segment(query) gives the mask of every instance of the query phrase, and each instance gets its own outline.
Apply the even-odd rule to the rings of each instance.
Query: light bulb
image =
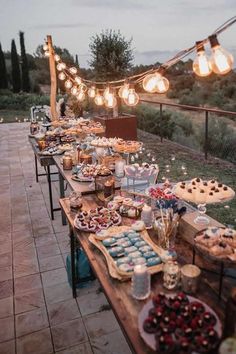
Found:
[[[129,93],[129,85],[130,84],[126,83],[122,86],[121,86],[118,92],[119,97],[123,99],[127,98]]]
[[[79,86],[79,90],[85,92],[87,91],[87,86],[83,83],[82,82]]]
[[[91,98],[94,98],[96,94],[96,90],[95,86],[91,86],[93,87],[89,88],[88,92],[88,96]]]
[[[66,76],[64,73],[65,72],[61,72],[58,74],[58,78],[61,80],[65,80]]]
[[[110,94],[110,90],[111,90],[110,86],[107,86],[107,87],[104,91],[103,95],[106,100],[109,94]]]
[[[60,61],[60,56],[57,54],[55,54],[54,57],[55,61],[58,62]]]
[[[169,87],[169,81],[163,76],[160,73],[156,72],[157,73],[147,75],[144,79],[143,82],[143,86],[144,90],[151,93],[156,93],[154,92],[160,93],[164,93],[168,91]]]
[[[49,57],[50,55],[49,51],[45,51],[44,55],[46,56],[44,57]]]
[[[72,82],[70,80],[66,80],[65,82],[65,86],[68,90],[69,89],[72,87]]]
[[[128,97],[124,99],[124,102],[129,106],[135,106],[137,105],[139,101],[139,97],[137,93],[136,93],[134,88],[130,88],[132,89],[129,89]]]
[[[74,85],[71,89],[72,96],[73,95],[77,95],[78,91],[78,88],[75,86]]]
[[[197,76],[205,77],[211,74],[212,70],[210,62],[209,62],[205,52],[203,44],[200,43],[202,42],[196,42],[197,50],[197,55],[193,62],[193,70]]]
[[[62,71],[62,70],[66,69],[66,64],[62,62],[57,64],[57,69],[58,71]]]
[[[210,45],[211,43],[212,54],[210,58],[210,62],[212,67],[212,70],[217,74],[225,75],[226,74],[232,70],[234,60],[232,55],[220,46],[220,45],[216,36],[217,35],[213,35],[209,37]]]
[[[114,108],[117,104],[117,100],[112,90],[110,90],[106,95],[105,102],[105,106],[108,108]]]
[[[85,92],[83,91],[79,91],[79,92],[76,96],[77,100],[81,102],[85,99],[86,95],[85,97]]]
[[[48,44],[45,43],[43,46],[43,50],[46,51],[48,51],[49,47],[48,48]]]
[[[74,79],[79,86],[82,82],[82,79],[78,76],[77,75]]]
[[[98,91],[95,97],[94,101],[96,105],[101,106],[104,104],[104,99],[103,95],[102,97]]]
[[[169,87],[169,83],[168,79],[161,75],[158,75],[158,78],[156,88],[156,92],[159,93],[164,93],[168,91]]]
[[[75,67],[70,67],[69,70],[70,73],[74,75],[77,73],[77,68]]]

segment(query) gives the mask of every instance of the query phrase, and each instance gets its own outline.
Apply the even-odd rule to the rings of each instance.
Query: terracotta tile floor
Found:
[[[126,354],[131,353],[129,348],[112,311],[108,310],[108,303],[96,280],[86,288],[79,290],[77,300],[73,300],[70,286],[68,285],[65,264],[66,257],[69,251],[68,233],[67,226],[61,226],[60,212],[55,212],[55,220],[51,221],[49,214],[48,187],[45,177],[40,177],[40,183],[36,183],[35,179],[33,154],[27,138],[29,127],[27,123],[0,124],[0,354],[48,354],[52,353],[71,354]],[[56,180],[53,184],[54,204],[58,207],[58,183]]]

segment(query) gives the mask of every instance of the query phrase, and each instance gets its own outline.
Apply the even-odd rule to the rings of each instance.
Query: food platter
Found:
[[[194,238],[194,246],[204,257],[213,261],[219,262],[230,263],[230,264],[235,263],[236,265],[236,231],[225,227],[209,227],[197,232]]]
[[[150,252],[146,261],[142,260],[144,265],[145,261],[151,275],[162,271],[163,265],[161,259],[162,251],[150,238],[146,230],[137,233],[129,227],[124,227],[122,226],[114,228],[112,232],[108,229],[109,233],[106,234],[110,237],[100,237],[101,233],[97,234],[90,234],[89,241],[101,251],[105,257],[110,275],[114,278],[122,281],[129,280],[132,276],[133,272],[133,268],[136,262],[140,262],[141,258],[144,258],[144,254]],[[107,244],[111,242],[117,243],[117,248],[122,248],[122,254],[114,255],[115,247]],[[134,251],[135,245],[140,242],[140,248],[136,251]],[[151,260],[156,257],[156,261]],[[132,235],[133,239],[128,237]],[[130,263],[128,265],[124,262]],[[124,237],[125,241],[122,241]],[[124,260],[128,258],[128,261]],[[140,252],[147,251],[144,253]]]
[[[195,328],[193,330],[188,332],[188,327],[183,330],[187,332],[183,334],[186,336],[188,335],[187,339],[189,344],[186,353],[190,354],[197,354],[209,352],[207,351],[203,351],[200,344],[194,344],[196,338],[201,344],[201,337],[204,344],[205,336],[208,330],[208,327],[205,320],[205,313],[209,314],[208,316],[212,319],[211,326],[209,324],[209,327],[213,329],[212,333],[216,334],[215,335],[215,343],[211,341],[212,350],[216,347],[222,335],[222,326],[220,321],[216,313],[207,304],[196,298],[191,296],[186,296],[188,300],[189,304],[185,306],[187,306],[190,313],[192,313],[194,304],[198,307],[196,308],[203,309],[201,315],[199,311],[199,319],[203,321],[202,327],[197,332],[196,325],[193,327],[193,322],[191,322],[191,327]],[[165,338],[168,334],[162,334],[162,329],[156,333],[149,333],[144,330],[144,323],[146,319],[150,316],[150,312],[154,307],[153,298],[144,305],[138,316],[138,326],[139,332],[142,338],[147,345],[155,351],[157,351],[157,345],[159,345],[161,335]],[[180,352],[179,346],[181,342],[180,337],[180,333],[176,332],[179,330],[180,325],[176,325],[176,327],[173,327],[172,337],[174,340],[176,348],[169,351],[161,351],[160,347],[158,352],[162,353],[173,352]],[[167,300],[181,295],[184,300],[185,294],[181,293],[176,295],[163,294],[159,294],[156,296],[164,296]],[[173,309],[168,313],[168,317],[176,318],[174,321],[179,321],[176,316],[179,310]],[[163,316],[159,316],[161,317],[157,324],[161,323],[160,324],[160,328],[164,328],[165,325],[162,326],[162,322],[167,317]],[[159,310],[161,313],[162,309],[161,306],[158,306]],[[198,316],[193,315],[193,320]],[[166,313],[164,309],[162,313]],[[185,324],[183,321],[183,328]],[[172,317],[171,313],[173,313],[173,317]],[[158,344],[156,343],[158,338]],[[176,337],[177,333],[179,336]],[[168,328],[168,325],[165,326]]]

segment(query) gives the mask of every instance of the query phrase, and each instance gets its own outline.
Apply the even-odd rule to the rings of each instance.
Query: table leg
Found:
[[[38,181],[38,167],[37,158],[36,154],[34,154],[35,162],[35,173],[36,181],[38,184],[39,179]]]
[[[64,179],[62,175],[59,170],[59,184],[60,194],[60,198],[64,198],[65,197],[64,184]],[[61,210],[61,215],[62,221],[62,225],[66,225],[66,216],[62,208]]]
[[[194,246],[193,248],[192,259],[192,263],[194,266],[195,262],[195,256],[196,254]]]
[[[73,230],[73,229],[70,225],[70,241],[71,259],[71,268],[72,286],[72,294],[75,299],[77,297],[76,288],[76,281],[75,264],[75,238]]]
[[[218,296],[219,300],[221,299],[222,287],[223,283],[224,269],[224,264],[225,263],[221,262],[220,268],[220,272],[219,287],[219,291]]]
[[[47,168],[47,176],[49,191],[49,195],[50,207],[51,219],[54,220],[54,216],[53,203],[52,188],[51,181],[50,166],[49,165],[45,168]]]

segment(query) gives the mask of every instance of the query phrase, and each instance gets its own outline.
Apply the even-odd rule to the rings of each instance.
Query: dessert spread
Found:
[[[120,140],[122,141],[117,141],[113,146],[113,150],[120,153],[134,153],[139,151],[142,146],[142,143],[137,141],[128,141]]]
[[[86,231],[95,232],[101,230],[107,229],[111,226],[119,225],[121,222],[121,217],[116,211],[107,209],[107,208],[102,207],[98,207],[94,209],[92,209],[89,211],[82,211],[77,214],[75,218],[74,223],[75,227],[81,230]]]
[[[190,181],[186,182],[180,182],[175,186],[174,191],[175,195],[184,200],[198,204],[212,203],[216,203],[233,198],[235,193],[231,188],[221,183],[218,183],[215,179],[204,181],[199,178],[195,178]]]

